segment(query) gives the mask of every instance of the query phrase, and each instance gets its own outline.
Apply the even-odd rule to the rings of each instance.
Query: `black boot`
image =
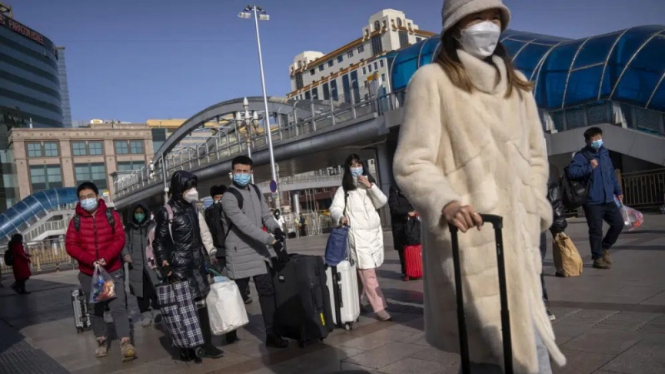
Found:
[[[226,340],[227,344],[232,344],[238,341],[239,341],[239,339],[237,335],[237,329],[226,334]]]
[[[212,335],[209,317],[207,307],[205,307],[198,310],[200,325],[203,335],[204,339],[204,343],[203,348],[205,358],[217,359],[223,357],[224,352],[213,345],[212,340]]]
[[[289,342],[278,335],[273,333],[269,333],[266,337],[266,346],[270,347],[279,348],[284,348],[288,347],[289,343]]]

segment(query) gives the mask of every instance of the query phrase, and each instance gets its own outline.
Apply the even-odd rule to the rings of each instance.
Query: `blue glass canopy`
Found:
[[[621,102],[648,109],[665,112],[665,26],[652,25],[636,27],[608,34],[573,40],[518,31],[508,30],[500,38],[512,57],[515,66],[536,84],[535,93],[538,106],[543,109],[558,110],[604,100]],[[430,63],[439,43],[440,37],[436,36],[399,51],[391,67],[392,89],[396,91],[406,88],[411,77],[420,66]]]
[[[23,230],[50,211],[65,205],[73,203],[78,201],[76,187],[65,187],[45,190],[32,194],[8,209],[4,213],[0,214],[0,241],[6,241],[14,234]]]

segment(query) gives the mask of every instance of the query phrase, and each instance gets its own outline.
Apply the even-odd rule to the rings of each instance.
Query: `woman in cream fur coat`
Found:
[[[425,322],[428,342],[439,349],[459,352],[457,317],[449,223],[459,227],[465,308],[473,373],[501,372],[503,357],[497,264],[493,231],[489,226],[480,230],[482,222],[477,212],[504,216],[504,245],[513,349],[514,369],[516,373],[551,373],[550,358],[561,367],[566,359],[557,347],[552,327],[542,300],[540,277],[542,267],[538,237],[552,224],[552,209],[546,198],[548,174],[548,166],[544,137],[530,83],[514,67],[499,39],[500,32],[508,27],[510,13],[501,0],[446,0],[443,9],[442,47],[436,62],[418,69],[409,85],[404,118],[394,164],[395,177],[400,187],[424,220],[423,255],[425,282]]]

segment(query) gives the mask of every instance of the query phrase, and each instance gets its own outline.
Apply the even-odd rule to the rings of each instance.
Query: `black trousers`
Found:
[[[585,205],[583,206],[589,229],[589,236],[592,258],[595,260],[602,257],[604,250],[608,250],[615,244],[624,228],[624,221],[619,209],[614,202],[594,205]],[[608,223],[610,227],[604,238],[603,236],[603,221]]]
[[[152,310],[159,310],[159,305],[156,292],[154,286],[151,281],[149,276],[144,270],[143,275],[143,297],[137,297],[137,303],[139,308],[140,314],[149,311],[152,307]]]
[[[546,234],[544,231],[541,235],[540,240],[540,245],[541,259],[544,263],[544,258],[546,254]],[[548,300],[548,297],[545,285],[544,276],[543,272],[541,270],[541,283],[543,295],[543,299],[547,304]]]
[[[276,310],[276,306],[275,293],[272,280],[272,270],[266,265],[268,269],[267,274],[258,275],[253,277],[257,291],[262,312],[266,333],[268,335],[273,334],[274,317]],[[242,294],[244,290],[249,290],[249,278],[244,278],[240,279],[236,279],[235,281],[239,288]]]
[[[402,246],[398,249],[397,249],[399,257],[399,259],[401,267],[401,274],[405,275],[406,274],[405,255],[405,248],[406,247]]]

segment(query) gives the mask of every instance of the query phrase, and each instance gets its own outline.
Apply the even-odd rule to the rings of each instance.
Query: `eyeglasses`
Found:
[[[96,195],[94,193],[90,193],[92,194],[84,195],[79,196],[79,200],[92,199],[96,198]]]

